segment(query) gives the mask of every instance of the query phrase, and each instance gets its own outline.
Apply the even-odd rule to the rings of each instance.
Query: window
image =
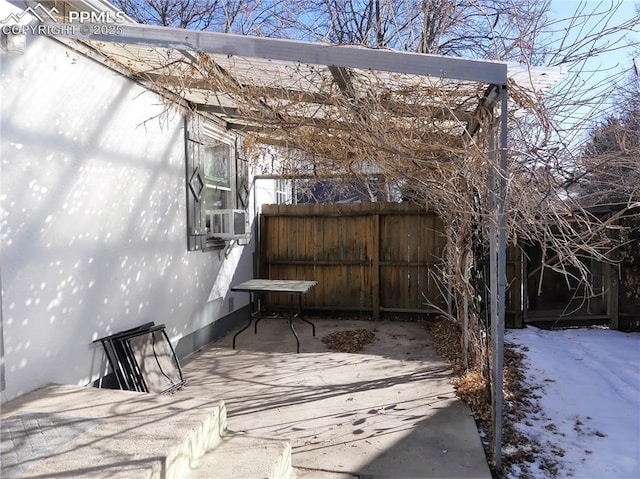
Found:
[[[236,157],[236,139],[221,134],[202,122],[200,118],[193,116],[186,120],[186,156],[188,250],[203,250],[224,246],[225,239],[233,238],[238,232],[245,233],[244,223],[246,218],[244,211],[247,205],[248,181],[246,171],[246,163]]]
[[[203,162],[204,176],[204,197],[205,223],[207,230],[207,241],[216,241],[212,233],[222,231],[226,225],[220,224],[221,219],[214,211],[219,210],[236,208],[234,191],[232,179],[233,173],[231,158],[232,145],[211,139],[204,146]]]
[[[286,204],[290,203],[290,186],[288,181],[283,179],[277,179],[275,186],[276,189],[275,194],[276,200],[276,204]]]

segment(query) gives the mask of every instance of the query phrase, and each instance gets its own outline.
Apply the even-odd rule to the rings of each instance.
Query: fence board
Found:
[[[432,312],[426,304],[425,297],[441,307],[443,299],[431,276],[441,261],[444,244],[442,224],[436,216],[410,204],[367,203],[335,205],[264,205],[260,221],[260,276],[275,279],[296,279],[317,280],[318,286],[302,299],[304,307],[310,309],[330,309],[368,312],[377,318],[381,311]],[[289,306],[293,300],[285,295],[274,295],[267,296],[267,306],[275,308]]]

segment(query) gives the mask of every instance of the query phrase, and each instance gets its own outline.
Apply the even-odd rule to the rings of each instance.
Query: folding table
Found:
[[[297,342],[297,351],[299,354],[300,346],[299,338],[293,326],[293,319],[297,318],[311,325],[313,334],[315,337],[315,325],[310,321],[302,317],[302,296],[317,285],[317,281],[291,280],[253,279],[231,287],[231,291],[238,291],[249,292],[251,296],[251,303],[255,302],[255,296],[258,296],[269,293],[280,293],[296,295],[298,299],[297,304],[297,311],[295,307],[289,310],[288,320],[289,326],[295,337]],[[251,313],[249,320],[246,326],[236,333],[233,338],[233,347],[235,350],[236,339],[239,334],[249,328],[254,318],[256,319],[254,326],[254,333],[257,334],[257,326],[260,320],[264,318],[260,301],[258,301],[258,306],[257,310]]]

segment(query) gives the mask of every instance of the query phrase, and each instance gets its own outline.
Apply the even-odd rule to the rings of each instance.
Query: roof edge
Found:
[[[55,28],[55,36],[91,41],[110,42],[213,53],[321,65],[334,65],[340,67],[365,69],[436,77],[446,79],[479,82],[491,84],[507,84],[507,63],[391,50],[374,49],[349,45],[336,45],[263,37],[257,37],[227,33],[188,30],[184,29],[127,23],[123,23],[103,34],[104,29],[96,28],[72,28],[73,24],[60,24],[56,26],[68,25],[69,28]]]

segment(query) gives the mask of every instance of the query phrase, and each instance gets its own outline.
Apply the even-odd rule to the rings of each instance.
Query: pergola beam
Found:
[[[273,99],[287,101],[294,103],[310,103],[329,106],[334,104],[327,95],[320,93],[312,93],[273,87],[251,87],[253,91],[258,93],[266,99]],[[181,78],[172,75],[146,74],[133,75],[132,78],[138,81],[162,86],[182,88],[189,90],[208,90],[207,81],[203,79]],[[451,109],[442,107],[435,111],[432,107],[427,110],[429,115],[433,120],[455,121],[470,124],[476,114],[464,109]],[[423,105],[399,102],[386,99],[381,99],[380,106],[384,109],[399,116],[416,117],[423,115],[426,110]],[[246,118],[239,111],[237,107],[207,104],[199,104],[199,110],[235,118]]]
[[[340,67],[333,65],[329,65],[328,68],[333,77],[334,80],[343,94],[348,98],[352,100],[356,100],[357,96],[351,79],[351,76],[348,69]]]
[[[100,28],[74,28],[78,25],[56,23],[55,36],[92,41],[114,42],[164,48],[277,60],[299,63],[392,72],[428,76],[437,78],[496,84],[507,84],[507,64],[502,62],[476,60],[408,52],[403,52],[342,45],[323,44],[284,39],[257,37],[225,33],[187,30],[176,28],[124,23],[108,33],[102,33]]]
[[[251,86],[253,91],[264,97],[308,103],[331,104],[330,97],[324,94],[307,92],[282,88],[259,86]],[[180,87],[187,89],[200,90],[209,90],[211,87],[211,82],[204,78],[181,77],[176,75],[168,75],[153,73],[145,73],[143,74],[133,75],[132,78],[138,81],[148,81],[156,84]]]
[[[278,130],[283,131],[283,127],[296,127],[303,126],[330,130],[328,129],[347,131],[351,128],[351,124],[341,120],[326,118],[314,118],[296,115],[287,115],[285,123],[283,120],[282,115],[274,122],[275,115],[271,117],[267,117],[256,110],[253,117],[250,112],[243,112],[235,107],[197,103],[193,103],[193,110],[201,112],[216,115],[228,124],[227,128],[243,131],[261,131],[270,130],[274,131]],[[464,119],[469,119],[470,115],[455,114],[447,111],[442,111],[430,118],[435,121],[451,121],[451,120],[463,122]]]

